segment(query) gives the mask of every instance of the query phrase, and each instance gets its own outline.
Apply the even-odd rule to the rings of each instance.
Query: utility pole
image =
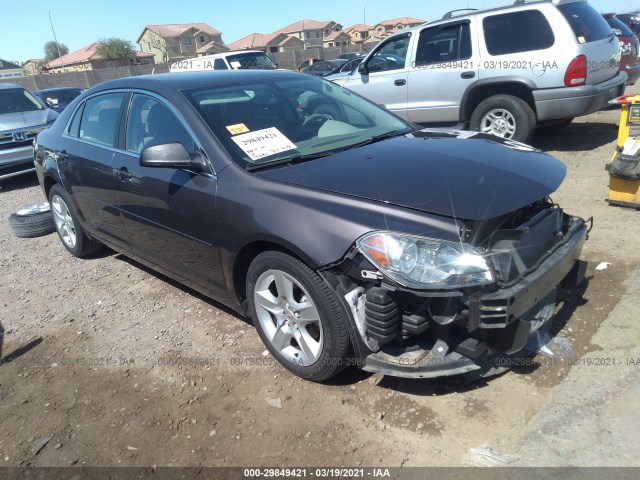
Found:
[[[56,49],[57,49],[60,61],[63,71],[65,71],[65,67],[59,47],[59,46],[51,18],[51,13],[52,9],[49,9],[48,14],[50,22],[51,27],[56,45]]]

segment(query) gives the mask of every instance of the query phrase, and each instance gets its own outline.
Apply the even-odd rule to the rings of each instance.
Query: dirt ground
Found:
[[[0,328],[4,328],[0,372],[0,466],[434,466],[462,466],[466,450],[486,444],[498,452],[522,455],[519,446],[531,432],[534,419],[550,409],[575,365],[542,357],[540,364],[471,384],[458,378],[412,381],[348,370],[330,384],[315,384],[295,378],[268,356],[253,327],[223,307],[109,250],[85,261],[68,255],[54,234],[35,239],[19,239],[11,235],[6,220],[12,211],[43,198],[34,175],[0,183]],[[625,280],[640,266],[640,212],[607,206],[608,174],[603,170],[613,151],[617,133],[618,111],[605,111],[580,119],[560,132],[539,131],[532,144],[562,159],[568,166],[567,180],[552,198],[570,212],[595,219],[595,227],[582,255],[590,263],[587,286],[567,300],[558,314],[558,332],[569,339],[576,358],[600,352],[607,356],[607,348],[593,340],[626,291]],[[46,436],[51,440],[36,454],[33,447]],[[639,366],[621,364],[616,375]],[[612,264],[604,271],[594,269],[601,261]],[[597,456],[583,461],[598,466]],[[546,464],[543,457],[532,463]]]

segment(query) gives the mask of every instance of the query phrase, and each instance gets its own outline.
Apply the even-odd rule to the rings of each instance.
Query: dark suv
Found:
[[[532,354],[524,348],[531,333],[549,328],[555,310],[557,285],[569,287],[581,278],[580,252],[587,233],[586,221],[568,214],[548,198],[565,177],[566,168],[559,160],[523,144],[476,132],[423,131],[352,92],[320,78],[291,72],[240,71],[200,72],[123,78],[95,86],[73,101],[52,128],[38,135],[35,156],[39,180],[50,205],[61,242],[73,256],[89,256],[104,244],[210,296],[251,318],[267,348],[286,368],[305,378],[324,381],[349,364],[386,374],[422,378],[465,373],[487,376],[507,368],[517,358]]]
[[[33,158],[33,140],[39,132],[53,124],[58,114],[49,108],[39,99],[21,86],[16,84],[0,83],[0,179],[3,179],[34,171]]]

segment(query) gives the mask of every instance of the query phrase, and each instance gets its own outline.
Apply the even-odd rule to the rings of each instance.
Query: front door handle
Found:
[[[474,71],[469,71],[461,73],[461,78],[464,79],[470,79],[474,78],[476,74],[475,73]]]
[[[394,83],[395,86],[402,86],[406,85],[406,80],[404,79],[397,79],[399,80],[395,80]]]
[[[118,170],[113,168],[113,171],[114,175],[118,176],[122,181],[127,181],[132,179],[133,175],[127,171],[128,170],[124,167]]]

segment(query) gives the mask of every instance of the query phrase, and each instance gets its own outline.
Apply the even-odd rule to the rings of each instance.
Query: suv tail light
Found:
[[[587,77],[587,59],[585,55],[579,55],[572,60],[568,67],[566,71],[564,80],[565,86],[569,87],[576,86],[585,85]]]

